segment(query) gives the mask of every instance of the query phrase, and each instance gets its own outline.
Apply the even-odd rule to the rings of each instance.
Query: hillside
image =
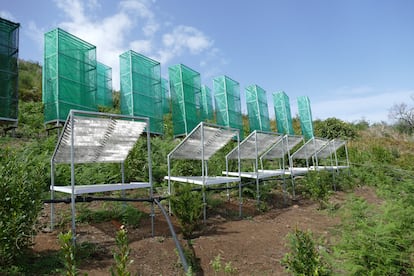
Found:
[[[334,175],[325,172],[311,173],[297,180],[297,199],[290,197],[284,205],[280,181],[269,181],[261,184],[262,204],[257,208],[255,187],[247,184],[243,189],[243,218],[239,219],[235,214],[238,207],[237,194],[232,194],[231,201],[227,203],[225,192],[209,192],[207,197],[208,213],[208,224],[197,223],[196,235],[189,241],[183,240],[183,230],[179,213],[172,217],[174,225],[193,265],[200,275],[228,275],[285,275],[284,268],[280,263],[286,253],[291,252],[297,262],[289,264],[291,269],[305,260],[293,252],[286,235],[294,233],[296,228],[305,231],[309,229],[313,232],[314,253],[322,255],[323,262],[315,261],[329,275],[414,275],[414,236],[414,145],[412,136],[401,134],[390,126],[346,123],[334,118],[314,122],[316,135],[327,138],[340,137],[348,139],[348,153],[351,164],[350,170]],[[58,225],[52,232],[49,228],[49,207],[41,200],[50,198],[50,159],[57,140],[55,132],[46,133],[43,123],[41,96],[41,67],[36,63],[20,61],[21,78],[19,82],[19,124],[14,138],[9,135],[0,137],[0,187],[1,191],[0,200],[0,274],[39,274],[52,275],[63,274],[65,261],[59,254],[58,234],[70,230],[70,207],[65,204],[58,204]],[[116,249],[115,237],[120,224],[126,224],[133,263],[129,267],[130,271],[150,275],[167,275],[180,274],[182,269],[178,263],[173,241],[161,213],[157,208],[155,237],[150,237],[149,203],[129,203],[125,212],[117,202],[79,203],[78,213],[79,237],[77,264],[80,271],[95,275],[105,274],[114,263],[112,251]],[[151,137],[153,172],[156,196],[165,196],[166,184],[162,179],[167,173],[166,156],[178,142],[171,134],[171,118],[166,116],[164,137]],[[112,183],[119,180],[119,166],[112,164],[96,165],[80,165],[76,167],[77,184],[96,183]],[[125,164],[126,182],[148,177],[138,161],[145,151],[143,143],[137,143]],[[235,145],[229,145],[212,160],[209,173],[219,175],[224,164],[224,153]],[[173,166],[173,172],[185,172],[202,173],[193,162],[182,162]],[[58,166],[56,176],[56,183],[67,183],[71,180],[69,166]],[[130,192],[127,197],[132,198],[147,196],[138,192]],[[337,153],[343,158],[347,152],[341,150]],[[337,191],[332,191],[333,183],[337,186]]]

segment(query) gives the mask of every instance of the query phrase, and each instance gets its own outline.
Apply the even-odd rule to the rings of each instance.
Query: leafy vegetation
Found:
[[[116,220],[120,222],[125,225],[130,226],[135,228],[139,226],[141,220],[144,214],[144,213],[134,207],[130,204],[125,204],[116,202],[114,203],[109,203],[105,204],[101,207],[93,210],[89,208],[83,206],[78,209],[77,221],[81,222],[94,223],[107,222],[112,220]]]
[[[60,233],[58,237],[59,242],[61,247],[61,251],[63,256],[64,262],[63,261],[66,271],[65,275],[70,276],[74,276],[78,275],[78,270],[76,266],[76,261],[75,252],[76,247],[73,241],[73,235],[71,231],[70,231],[66,233]]]
[[[352,164],[350,172],[334,178],[339,189],[345,190],[364,185],[374,187],[383,202],[380,206],[374,206],[359,198],[353,197],[335,213],[341,216],[342,222],[330,249],[335,252],[332,262],[334,273],[342,275],[413,275],[414,238],[412,234],[414,229],[414,146],[412,138],[412,126],[402,119],[391,127],[384,124],[369,125],[366,121],[347,123],[335,118],[314,121],[315,135],[327,138],[341,137],[348,140],[348,153]],[[50,180],[50,160],[57,138],[54,132],[46,133],[43,123],[43,106],[41,102],[41,69],[39,64],[26,61],[19,61],[19,124],[14,137],[0,137],[0,218],[0,274],[24,274],[30,270],[28,262],[38,261],[43,257],[29,256],[27,250],[36,232],[36,220],[42,207],[42,199],[48,196]],[[171,198],[173,210],[179,221],[185,237],[190,239],[200,222],[202,211],[201,193],[178,189],[176,197]],[[153,179],[159,192],[166,187],[163,178],[167,173],[166,157],[179,141],[172,136],[171,113],[165,116],[165,136],[151,138],[153,173]],[[107,209],[89,210],[79,208],[78,220],[86,222],[110,220],[114,218],[133,227],[138,224],[143,214],[128,204],[125,210],[115,203]],[[79,184],[116,182],[121,178],[119,164],[76,165],[76,177]],[[333,175],[320,172],[308,175],[298,182],[299,188],[309,197],[324,206],[332,193]],[[309,267],[326,264],[321,261],[310,233],[297,231],[290,236],[296,240],[291,245],[299,249],[298,254],[292,254],[284,260],[293,266],[310,261]],[[141,139],[133,149],[126,162],[126,182],[145,180],[148,176],[145,160],[147,154],[145,139]],[[209,161],[209,174],[220,175],[224,165],[224,155],[236,145],[231,142]],[[201,174],[201,166],[191,161],[172,163],[172,174]],[[69,165],[58,165],[55,178],[57,183],[69,183],[70,177]],[[62,262],[54,255],[48,255],[50,270],[45,270],[44,274],[61,272]],[[114,108],[99,108],[103,112],[119,113],[119,93],[114,93]],[[192,261],[192,267],[197,268],[197,261],[189,239],[186,253]],[[261,196],[264,202],[271,193],[272,185],[267,186],[261,185]],[[244,195],[256,199],[255,186],[245,186]],[[300,134],[299,118],[293,118],[295,134]],[[400,105],[400,114],[409,116],[410,107]],[[301,251],[306,251],[311,257],[304,261]],[[245,122],[244,128],[245,136],[249,133]],[[75,250],[89,251],[85,246]],[[339,155],[343,157],[346,153],[340,150]],[[231,169],[236,169],[235,164],[230,164]],[[220,259],[220,271],[224,270]],[[318,274],[325,270],[318,268]]]
[[[201,193],[197,191],[192,191],[190,185],[183,185],[178,188],[175,195],[171,197],[171,206],[173,213],[177,218],[180,224],[183,234],[184,238],[189,239],[191,238],[193,233],[197,228],[201,222],[203,206]]]
[[[133,261],[129,259],[130,257],[130,250],[128,242],[127,231],[125,227],[121,225],[121,227],[117,232],[115,240],[117,248],[117,251],[114,251],[113,254],[115,262],[115,264],[111,269],[111,275],[115,276],[128,276],[132,274],[128,271],[128,267],[132,262]]]
[[[331,275],[331,271],[328,265],[322,258],[322,256],[319,252],[313,239],[312,232],[308,231],[303,231],[296,228],[293,233],[288,234],[289,246],[290,252],[285,255],[281,262],[286,268],[286,270],[296,276],[303,275],[316,276]]]

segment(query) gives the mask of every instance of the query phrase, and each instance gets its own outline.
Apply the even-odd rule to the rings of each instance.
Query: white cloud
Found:
[[[97,60],[113,68],[113,89],[119,89],[119,54],[131,49],[135,51],[146,55],[158,61],[165,66],[170,62],[183,55],[196,55],[205,57],[200,62],[205,71],[219,71],[212,67],[208,64],[223,64],[212,61],[219,58],[218,54],[219,50],[213,47],[214,41],[201,31],[194,27],[181,25],[176,26],[163,23],[153,11],[155,0],[126,0],[120,1],[114,13],[103,18],[95,18],[95,10],[100,8],[98,0],[83,1],[79,0],[54,0],[58,8],[63,12],[67,19],[60,23],[59,27],[92,44],[97,47]]]
[[[414,93],[414,90],[394,91],[378,91],[373,88],[368,89],[371,93],[364,95],[362,92],[361,94],[353,93],[354,89],[349,89],[350,92],[350,96],[345,98],[332,99],[323,101],[312,102],[312,98],[310,98],[311,102],[312,112],[314,119],[325,119],[331,117],[335,117],[350,122],[357,121],[363,119],[371,123],[385,121],[385,122],[389,121],[388,116],[389,110],[393,104],[405,102],[411,104],[412,102],[411,97]],[[356,89],[358,92],[359,88]]]
[[[184,54],[198,55],[203,52],[207,52],[211,51],[214,41],[212,40],[202,32],[194,27],[188,26],[179,25],[174,28],[171,32],[165,33],[162,37],[162,41],[163,47],[158,50],[157,56],[158,60],[162,63],[168,63],[172,59],[177,56]]]
[[[27,36],[31,38],[39,49],[43,49],[43,43],[45,30],[37,26],[35,22],[33,21],[29,21],[27,28],[24,28],[23,30]]]
[[[132,41],[129,45],[131,46],[129,48],[136,52],[143,54],[151,54],[152,47],[152,43],[151,40],[134,40],[136,41]]]
[[[8,11],[4,10],[0,10],[0,17],[6,19],[10,21],[16,22],[17,21],[15,17]]]

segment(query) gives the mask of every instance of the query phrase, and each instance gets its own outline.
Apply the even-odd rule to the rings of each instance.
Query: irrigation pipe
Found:
[[[134,198],[136,199],[130,198],[124,198],[104,197],[84,197],[78,196],[75,198],[75,202],[82,202],[103,201],[112,201],[133,202],[153,202],[154,200],[155,199],[147,198]],[[43,203],[67,203],[67,204],[71,203],[71,198],[65,198],[63,199],[45,199],[44,198]],[[162,200],[166,198],[164,198],[159,198],[159,200]]]
[[[172,224],[166,211],[162,205],[158,200],[154,198],[154,201],[158,206],[162,212],[165,217],[169,227],[172,237],[174,241],[184,269],[185,273],[187,273],[189,268],[187,262],[181,246],[179,242],[175,232]]]

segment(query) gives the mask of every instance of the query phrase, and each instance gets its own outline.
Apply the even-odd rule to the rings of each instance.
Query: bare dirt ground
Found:
[[[238,202],[233,200],[224,204],[219,209],[209,209],[207,221],[200,232],[192,241],[195,254],[199,261],[200,269],[199,275],[226,275],[223,273],[215,274],[211,263],[220,253],[222,264],[231,262],[231,266],[235,271],[234,275],[286,275],[280,261],[288,250],[286,246],[287,242],[286,235],[297,227],[303,230],[311,229],[315,237],[329,243],[332,236],[331,230],[340,223],[339,217],[330,215],[325,211],[318,211],[318,204],[306,199],[299,197],[294,201],[290,201],[285,205],[281,204],[283,198],[275,196],[273,205],[268,211],[261,213],[256,210],[254,200],[244,201],[243,210],[243,219],[239,219],[234,215],[238,209]],[[155,228],[155,236],[151,237],[151,224],[148,215],[144,218],[138,228],[128,228],[128,236],[130,244],[132,265],[128,266],[133,275],[184,275],[180,262],[165,219],[156,207]],[[112,252],[116,246],[114,238],[119,227],[119,222],[114,221],[105,223],[89,224],[77,224],[77,243],[89,242],[97,245],[93,254],[81,262],[79,266],[81,274],[96,275],[109,275],[110,268],[114,263]],[[70,227],[66,225],[48,233],[39,232],[34,240],[33,251],[37,253],[54,252],[59,250],[57,236],[60,232],[67,231]],[[380,204],[379,200],[372,189],[363,187],[355,190],[356,195],[366,198],[369,203]],[[340,206],[346,199],[347,194],[342,192],[337,192],[331,197],[331,202]],[[181,238],[180,228],[175,218],[171,218],[183,246],[186,242]],[[71,206],[64,204],[60,204],[57,212],[68,211]],[[45,222],[48,218],[49,210],[46,205],[42,218]],[[136,203],[137,208],[148,210],[148,206],[141,203]]]

